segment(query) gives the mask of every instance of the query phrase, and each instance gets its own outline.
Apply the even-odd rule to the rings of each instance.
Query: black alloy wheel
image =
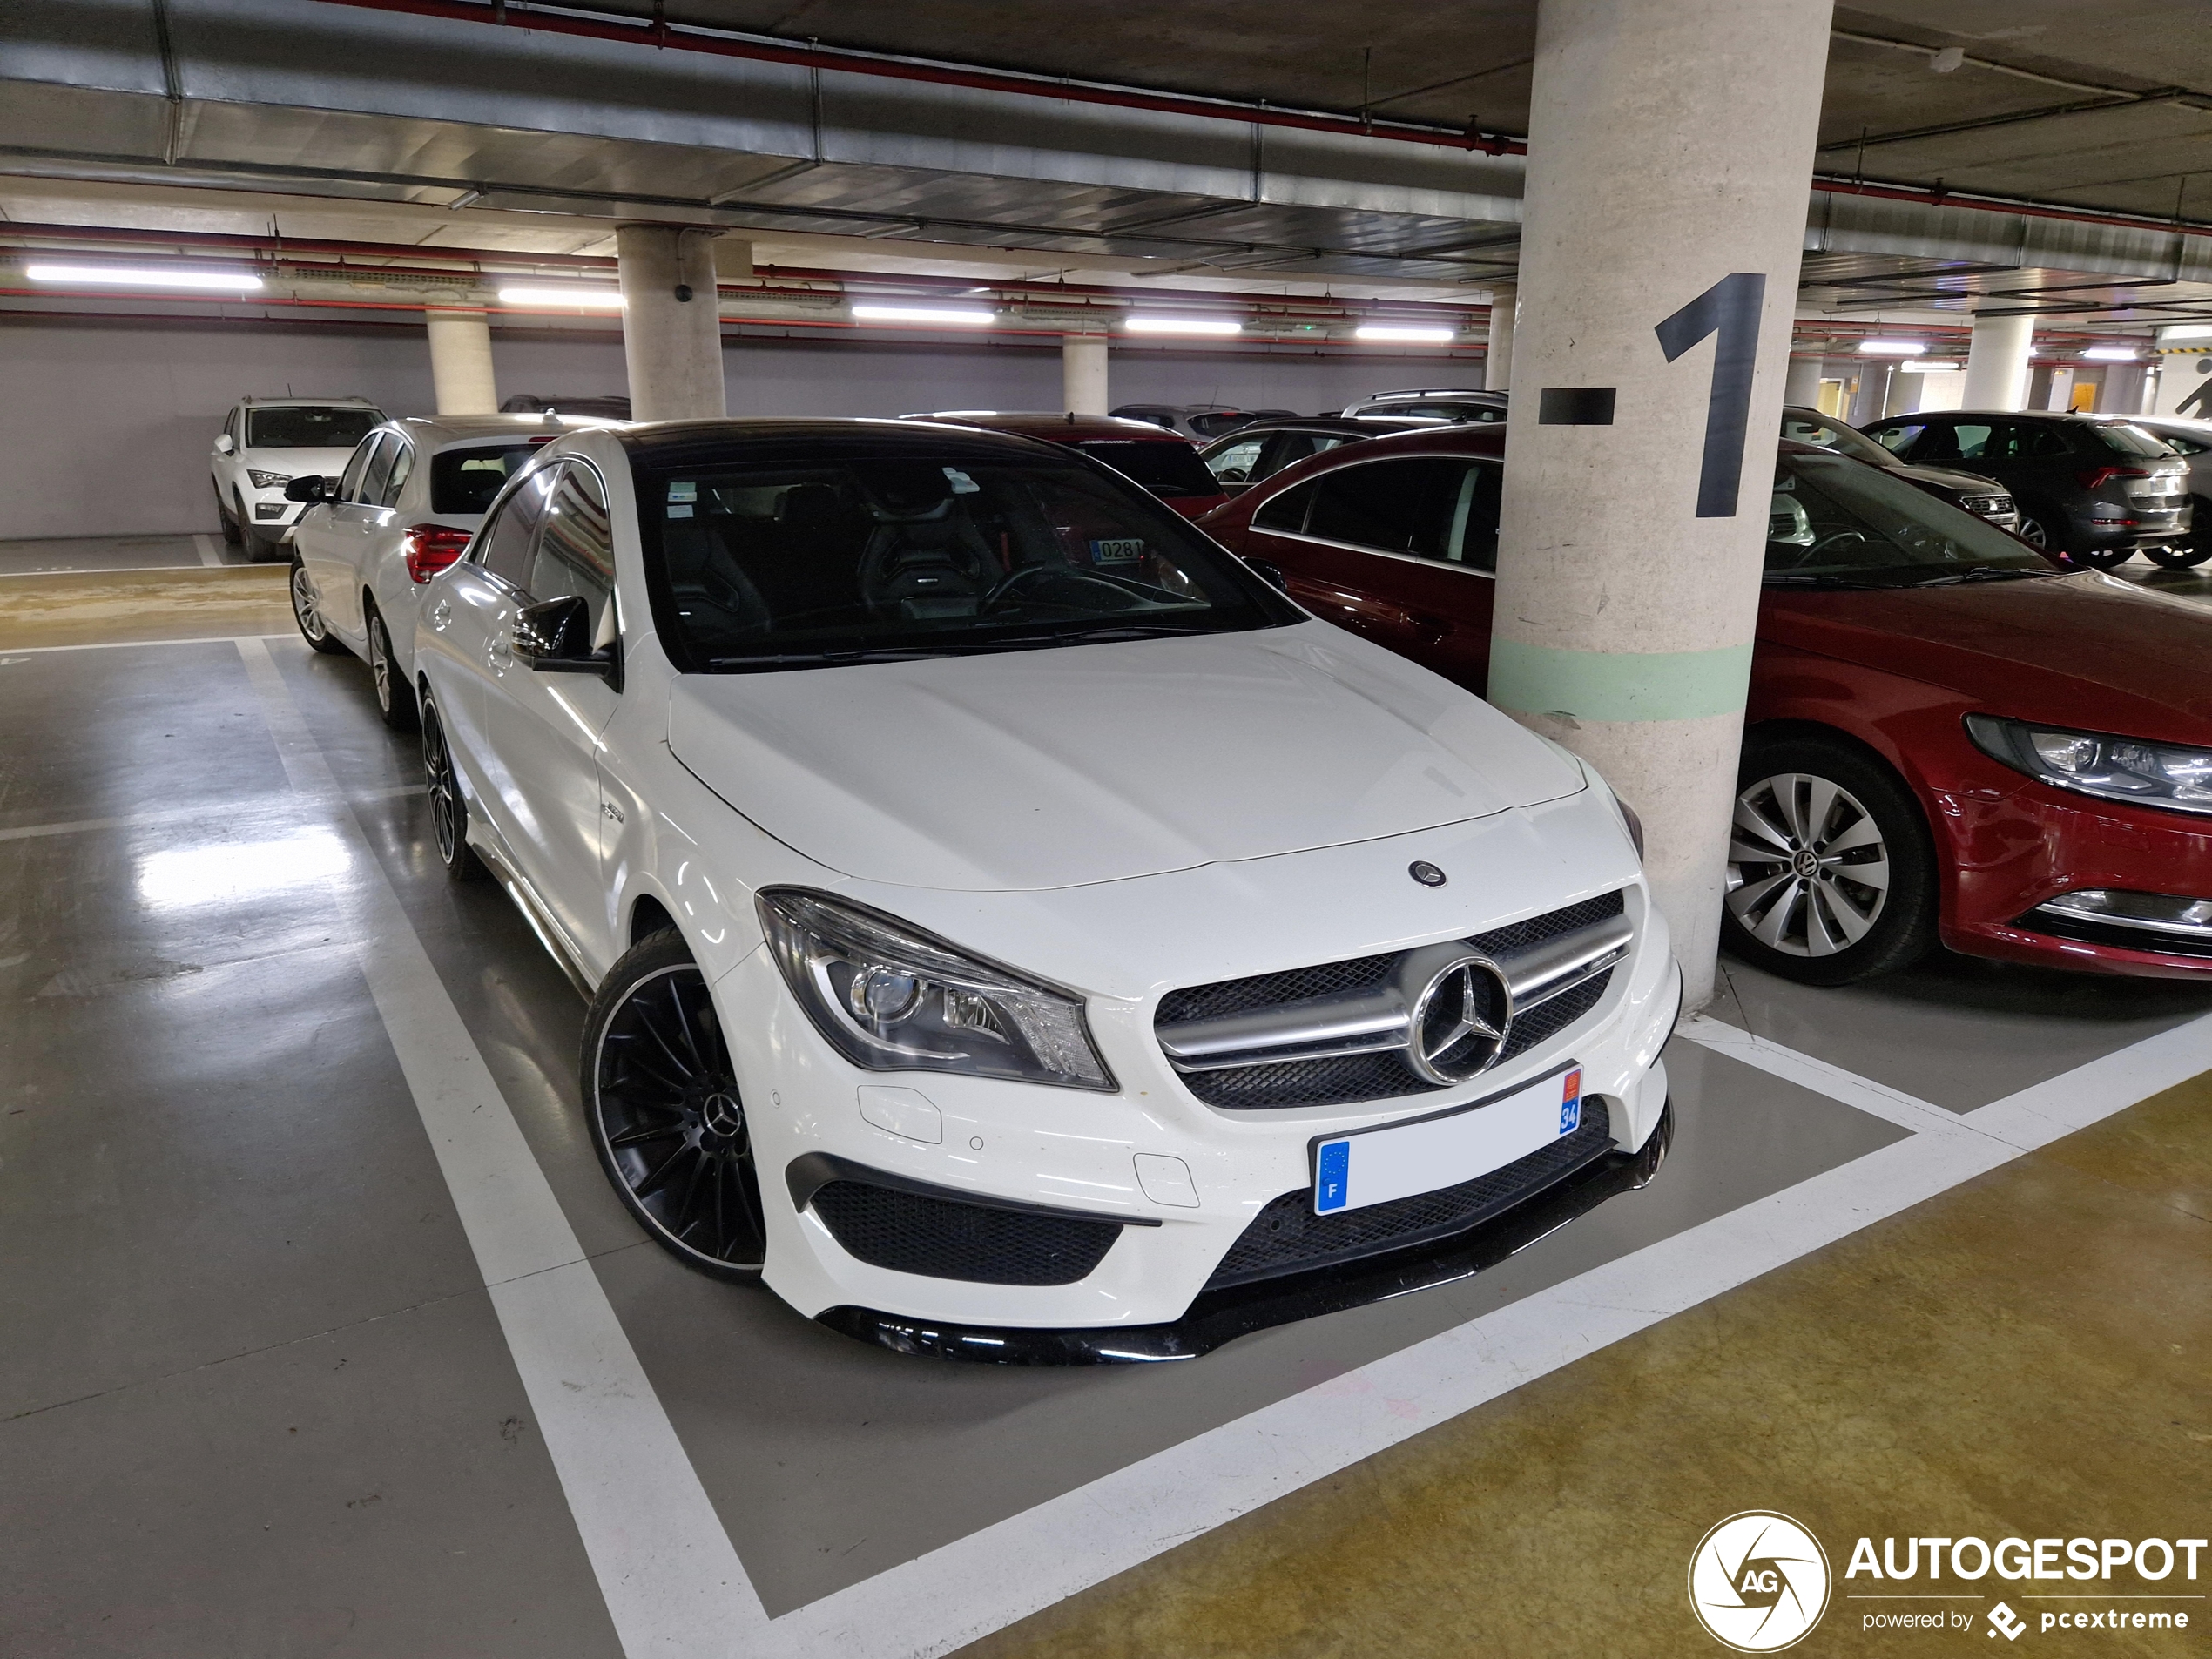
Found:
[[[222,539],[226,544],[235,546],[242,543],[243,532],[239,520],[234,516],[229,506],[226,504],[218,486],[212,486],[218,504],[219,521]]]
[[[2212,541],[2202,537],[2187,543],[2143,549],[2146,558],[2163,569],[2177,570],[2193,568],[2212,559]]]
[[[345,654],[346,647],[330,633],[320,606],[320,598],[297,554],[292,558],[289,584],[290,601],[295,623],[305,642],[314,651],[327,654]]]
[[[745,1109],[718,1016],[704,977],[676,931],[662,929],[634,946],[611,969],[591,1004],[583,1038],[581,1092],[595,1150],[623,1202],[657,1243],[689,1265],[717,1278],[743,1281],[759,1277],[766,1248],[759,1170]]]
[[[1843,741],[1789,736],[1746,744],[1729,850],[1721,937],[1731,953],[1763,969],[1799,982],[1833,986],[1869,979],[1911,965],[1935,943],[1939,903],[1933,846],[1925,819],[1904,783],[1880,759]]]
[[[450,878],[457,881],[479,880],[485,874],[484,866],[467,840],[468,809],[435,705],[426,694],[420,701],[420,716],[426,780],[435,845]]]
[[[418,724],[419,713],[415,695],[394,659],[387,624],[372,600],[364,596],[364,606],[367,615],[367,651],[381,716],[387,726],[398,731],[414,730]]]
[[[2064,559],[2067,556],[2063,532],[2063,520],[2041,509],[2032,509],[2016,502],[2019,516],[2016,533],[2020,538],[2052,557]]]

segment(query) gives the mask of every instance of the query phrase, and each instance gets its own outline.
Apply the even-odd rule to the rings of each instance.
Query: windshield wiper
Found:
[[[705,666],[716,671],[766,669],[801,666],[838,666],[883,662],[922,660],[954,654],[953,649],[875,648],[870,649],[846,648],[801,652],[765,653],[710,658]]]
[[[1220,631],[1211,624],[1104,624],[1085,627],[1075,627],[1051,632],[1004,637],[979,642],[964,649],[980,651],[1041,648],[1082,643],[1104,643],[1213,633]]]
[[[1959,584],[1965,583],[2040,577],[2061,572],[2029,567],[1976,565],[1962,570],[1941,572],[1934,576],[1905,584],[1912,587]]]
[[[1890,583],[1878,583],[1830,573],[1778,572],[1764,575],[1764,586],[1793,586],[1866,590],[1897,585]]]

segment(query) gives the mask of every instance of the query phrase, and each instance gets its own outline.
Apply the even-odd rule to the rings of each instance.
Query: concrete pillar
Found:
[[[1817,407],[1824,362],[1822,359],[1811,357],[1791,357],[1788,361],[1783,400],[1786,405],[1803,408]]]
[[[487,314],[482,309],[430,309],[424,312],[437,413],[442,415],[482,415],[497,412],[499,407]]]
[[[1777,434],[1831,14],[1831,0],[1542,0],[1538,11],[1520,285],[1530,296],[1514,329],[1519,385],[1510,418],[1489,691],[1493,703],[1590,760],[1643,819],[1649,880],[1683,964],[1688,1008],[1710,999]]]
[[[1103,334],[1068,334],[1062,336],[1063,411],[1083,415],[1105,415],[1110,406],[1109,385],[1109,341]]]
[[[617,232],[619,278],[624,301],[624,335],[633,417],[642,421],[724,417],[727,408],[713,251],[714,232],[656,225],[624,225]]]
[[[2028,390],[2029,361],[2033,342],[2033,317],[2024,314],[1978,316],[1973,320],[1963,408],[1975,410],[2019,410],[2025,407]]]
[[[1493,288],[1484,374],[1484,389],[1503,392],[1510,390],[1514,340],[1517,313],[1517,285],[1500,285]]]

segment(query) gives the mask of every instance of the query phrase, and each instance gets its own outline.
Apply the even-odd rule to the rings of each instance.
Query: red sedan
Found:
[[[1030,437],[1063,445],[1111,466],[1186,517],[1197,518],[1220,506],[1228,497],[1190,439],[1147,421],[1104,416],[988,411],[948,411],[907,415],[904,419],[964,425]]]
[[[2168,979],[2212,976],[2212,697],[2205,676],[2212,621],[2195,608],[2096,572],[2062,573],[2016,538],[1872,467],[1785,442],[1777,465],[1723,931],[1731,950],[1760,966],[1804,982],[1841,984],[1903,967],[1937,942],[1967,954]],[[1487,684],[1504,434],[1463,427],[1386,437],[1326,452],[1268,478],[1206,517],[1204,528],[1263,568],[1308,608],[1480,691]]]

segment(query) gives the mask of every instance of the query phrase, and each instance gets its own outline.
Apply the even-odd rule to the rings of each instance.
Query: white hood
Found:
[[[1409,663],[1317,622],[1289,629],[796,671],[681,676],[671,693],[670,741],[676,757],[739,812],[808,858],[860,880],[969,892],[1058,888],[1370,840],[1462,821],[1572,793],[1585,786],[1577,767],[1488,705]]]
[[[341,476],[355,452],[354,446],[339,448],[270,448],[247,450],[242,457],[243,463],[257,470],[281,472],[291,477],[315,475],[331,477]]]

